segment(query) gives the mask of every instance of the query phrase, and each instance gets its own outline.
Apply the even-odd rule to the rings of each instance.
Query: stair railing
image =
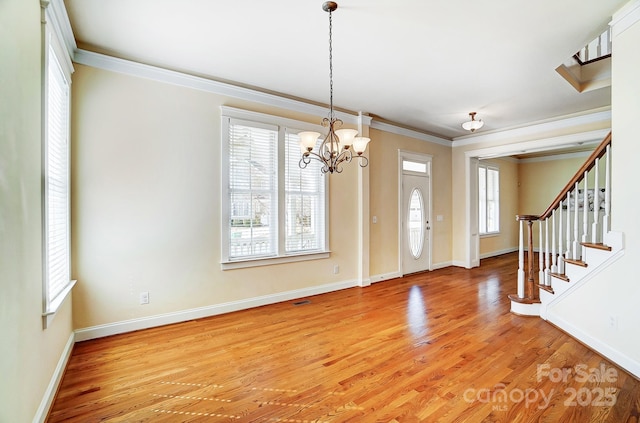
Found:
[[[580,263],[584,256],[585,245],[602,243],[610,228],[611,190],[610,178],[611,172],[611,133],[609,133],[541,215],[519,215],[515,217],[519,224],[519,251],[517,293],[509,296],[510,300],[522,303],[539,303],[536,286],[552,293],[551,276],[563,278],[567,262]],[[538,283],[535,282],[534,263],[534,222],[538,222]],[[527,222],[527,243],[528,253],[525,273],[524,250],[524,222]],[[601,181],[601,170],[604,174],[604,182]]]

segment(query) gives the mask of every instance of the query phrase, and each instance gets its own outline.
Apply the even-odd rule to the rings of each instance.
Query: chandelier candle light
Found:
[[[333,108],[333,77],[332,54],[332,12],[337,9],[338,4],[329,0],[322,4],[323,10],[329,13],[329,64],[330,86],[330,109],[329,116],[322,121],[322,125],[329,128],[328,133],[319,147],[317,154],[313,150],[321,133],[308,131],[298,133],[302,157],[299,162],[300,168],[306,168],[312,159],[319,160],[322,164],[321,172],[326,173],[342,173],[342,163],[352,162],[354,150],[360,162],[360,167],[368,166],[368,159],[363,154],[370,140],[369,138],[357,136],[358,131],[354,129],[337,129],[343,125],[343,121],[336,118]]]

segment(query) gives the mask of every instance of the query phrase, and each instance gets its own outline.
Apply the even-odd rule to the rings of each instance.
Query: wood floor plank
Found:
[[[637,422],[640,414],[640,382],[555,327],[540,319],[510,314],[508,295],[516,290],[517,253],[483,260],[481,268],[471,270],[452,267],[382,282],[366,288],[354,288],[307,298],[308,304],[283,303],[79,343],[75,345],[48,421],[53,422],[366,422]],[[576,367],[614,369],[616,381],[583,380],[575,375]],[[595,398],[606,390],[614,395],[611,403],[594,405]],[[571,376],[556,381],[557,372],[572,371]]]

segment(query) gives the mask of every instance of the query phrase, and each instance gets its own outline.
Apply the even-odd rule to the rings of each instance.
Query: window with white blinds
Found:
[[[277,194],[276,188],[278,127],[272,126],[234,122],[229,125],[229,240],[229,259],[252,257],[272,256],[277,253]]]
[[[42,42],[43,59],[42,70],[42,126],[43,130],[42,147],[42,196],[43,200],[42,215],[42,225],[43,241],[42,245],[43,269],[42,289],[43,305],[43,327],[47,328],[61,305],[72,289],[76,281],[71,279],[70,236],[70,130],[71,76],[73,69],[71,58],[71,50],[61,37],[65,23],[60,17],[64,15],[62,2],[56,1],[44,5],[42,11],[45,15]]]
[[[69,233],[69,99],[70,92],[69,84],[57,58],[54,49],[50,47],[47,74],[47,102],[45,160],[45,171],[46,243],[46,274],[47,298],[49,303],[54,302],[70,282]]]
[[[299,168],[299,161],[301,157],[301,151],[299,145],[298,131],[291,131],[287,130],[285,134],[285,249],[287,253],[306,251],[324,250],[325,232],[325,187],[324,183],[325,179],[321,171],[320,162],[314,160],[304,169]],[[322,141],[318,139],[318,144]]]
[[[301,157],[297,133],[304,129],[292,129],[285,123],[292,124],[291,120],[257,114],[261,121],[255,121],[223,116],[223,210],[222,217],[223,247],[222,263],[256,261],[301,256],[326,252],[326,219],[327,199],[325,186],[327,177],[320,171],[320,166],[313,163],[305,169],[300,169],[298,163]],[[242,113],[251,115],[251,111]]]
[[[499,169],[484,164],[480,164],[478,169],[479,195],[479,230],[480,234],[490,234],[499,232]]]

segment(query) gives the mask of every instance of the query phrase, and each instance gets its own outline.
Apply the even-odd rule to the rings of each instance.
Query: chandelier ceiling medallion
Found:
[[[338,4],[330,0],[322,4],[323,10],[329,13],[329,68],[330,90],[330,103],[329,116],[323,119],[322,125],[328,128],[328,133],[315,153],[313,150],[321,134],[317,132],[307,131],[298,133],[302,157],[299,162],[300,168],[306,168],[313,158],[322,163],[321,172],[326,173],[339,173],[343,171],[342,164],[351,162],[354,156],[353,151],[357,154],[356,158],[360,160],[360,167],[368,166],[368,159],[363,154],[370,140],[369,138],[357,136],[358,131],[354,129],[338,129],[343,125],[343,121],[336,118],[333,106],[333,76],[332,53],[332,12],[338,8]]]
[[[464,129],[469,131],[473,133],[474,132],[478,129],[480,129],[484,124],[485,123],[481,120],[475,120],[475,118],[476,112],[470,112],[469,114],[471,118],[471,120],[463,123],[462,126]]]

